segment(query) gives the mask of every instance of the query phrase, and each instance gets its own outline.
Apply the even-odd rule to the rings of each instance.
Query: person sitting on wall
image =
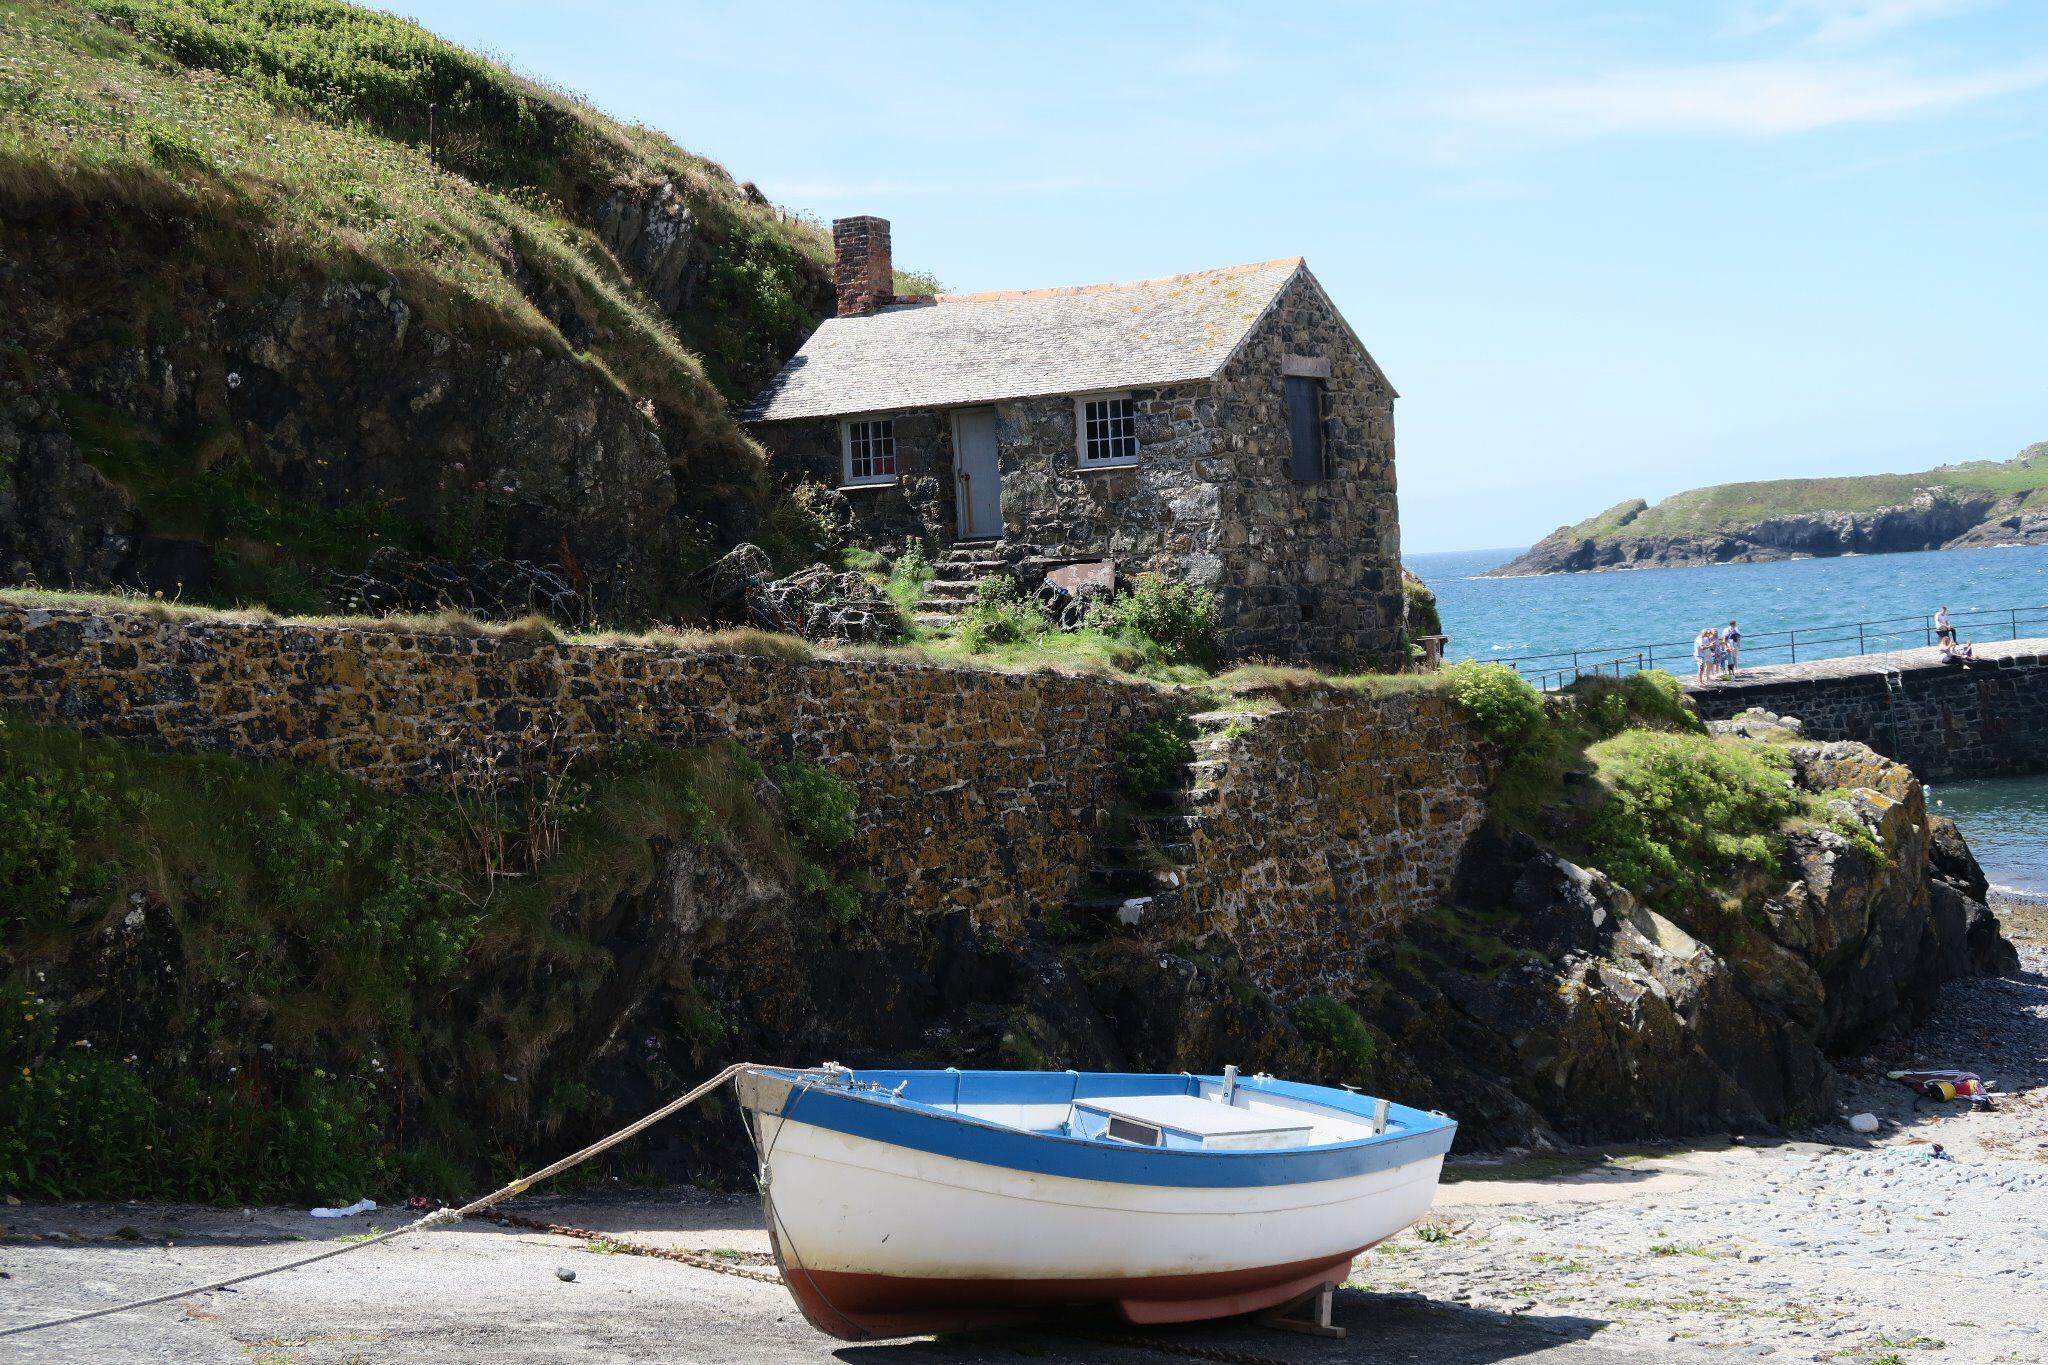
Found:
[[[1934,628],[1938,642],[1946,646],[1954,646],[1956,634],[1945,605],[1939,607],[1933,619]]]
[[[1974,643],[1966,641],[1957,644],[1952,632],[1942,643],[1940,647],[1942,662],[1967,668],[1974,664]]]

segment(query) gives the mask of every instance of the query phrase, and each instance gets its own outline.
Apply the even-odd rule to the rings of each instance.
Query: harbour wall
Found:
[[[1940,663],[1934,651],[1923,649],[1755,669],[1729,682],[1687,687],[1702,718],[1724,719],[1752,706],[1802,720],[1808,735],[1821,740],[1856,740],[1907,766],[1928,781],[2048,772],[2048,640],[2033,639],[1978,646],[1978,662],[1969,669]]]
[[[1122,740],[1140,725],[1207,701],[1182,689],[1061,671],[1012,673],[855,656],[740,651],[718,642],[585,642],[515,632],[446,630],[423,624],[295,622],[170,610],[0,604],[0,712],[146,745],[324,764],[381,788],[433,790],[593,754],[629,739],[686,749],[730,739],[764,762],[799,756],[843,776],[859,791],[858,839],[848,855],[873,875],[894,911],[914,915],[967,911],[979,931],[1008,938],[1064,908],[1089,869],[1118,802]],[[1224,937],[1268,987],[1291,997],[1341,980],[1351,953],[1437,905],[1483,812],[1488,772],[1482,741],[1440,691],[1375,694],[1315,684],[1256,699],[1265,712],[1230,740],[1223,773],[1197,832],[1183,911],[1144,933]]]

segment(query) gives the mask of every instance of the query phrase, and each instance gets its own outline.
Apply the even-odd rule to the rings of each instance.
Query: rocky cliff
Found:
[[[1974,546],[2048,543],[2048,443],[2029,446],[2008,462],[1956,465],[1919,474],[1723,485],[1678,494],[1654,506],[1636,498],[1587,521],[1557,530],[1489,576],[1505,576],[1769,561],[1854,554],[1876,554]]]
[[[558,598],[610,619],[688,616],[687,572],[736,538],[757,534],[772,495],[758,450],[733,422],[727,402],[772,371],[832,300],[822,235],[778,212],[719,168],[389,17],[335,3],[245,7],[206,0],[0,7],[0,444],[0,578],[63,587],[129,586],[196,601],[260,602],[295,610],[352,608],[365,595],[410,606],[408,584],[488,581],[467,604],[510,614]]]

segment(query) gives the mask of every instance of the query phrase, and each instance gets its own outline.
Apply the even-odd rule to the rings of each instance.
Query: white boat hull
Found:
[[[1257,1311],[1347,1276],[1353,1256],[1420,1219],[1431,1205],[1443,1154],[1335,1179],[1236,1187],[1120,1183],[1027,1171],[921,1150],[763,1113],[756,1119],[764,1157],[770,1228],[786,1278],[807,1316],[825,1332],[853,1338],[957,1329],[1006,1321],[1055,1305],[1106,1304],[1131,1323],[1184,1321]]]

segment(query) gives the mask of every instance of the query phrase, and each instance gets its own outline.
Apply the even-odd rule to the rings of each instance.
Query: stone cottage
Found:
[[[887,221],[860,216],[834,222],[838,306],[744,414],[780,471],[842,490],[861,536],[876,546],[918,536],[941,553],[961,546],[977,565],[1043,572],[1049,564],[1109,560],[1120,577],[1150,570],[1213,589],[1221,606],[1219,641],[1228,655],[1392,664],[1405,650],[1393,445],[1392,386],[1300,257],[1131,283],[996,293],[896,296]]]

